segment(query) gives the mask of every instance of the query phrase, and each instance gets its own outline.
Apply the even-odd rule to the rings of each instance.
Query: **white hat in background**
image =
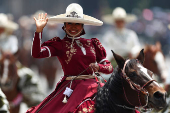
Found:
[[[49,22],[63,23],[66,22],[78,23],[82,23],[86,25],[100,26],[104,23],[103,22],[97,19],[87,15],[83,14],[83,10],[81,6],[80,5],[76,3],[73,3],[69,5],[66,9],[66,13],[64,14],[57,15],[49,18]]]
[[[18,29],[18,24],[8,19],[7,15],[2,13],[0,13],[0,27],[2,27],[9,31],[13,31]]]
[[[114,9],[112,13],[113,14],[109,14],[102,16],[102,19],[105,23],[110,24],[114,24],[114,21],[117,20],[123,20],[127,23],[133,22],[137,20],[137,17],[135,15],[131,14],[127,14],[125,10],[123,8],[119,7],[118,7]]]

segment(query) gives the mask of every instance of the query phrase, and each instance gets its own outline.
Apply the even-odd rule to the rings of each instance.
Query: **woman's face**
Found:
[[[72,23],[66,22],[65,25],[65,29],[67,34],[73,36],[78,36],[81,32],[83,29],[83,24],[79,23]]]

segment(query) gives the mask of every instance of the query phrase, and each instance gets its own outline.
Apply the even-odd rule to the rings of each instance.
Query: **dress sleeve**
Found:
[[[111,64],[106,58],[106,51],[100,42],[97,38],[93,38],[91,39],[95,48],[96,54],[96,60],[98,64],[100,69],[98,70],[101,72],[107,74],[109,74],[113,72],[113,68]]]
[[[31,53],[34,58],[43,58],[48,57],[57,56],[61,55],[62,49],[62,41],[59,37],[55,37],[52,39],[45,42],[41,45],[41,41],[42,33],[39,33],[35,32],[33,41],[32,45],[32,49]]]

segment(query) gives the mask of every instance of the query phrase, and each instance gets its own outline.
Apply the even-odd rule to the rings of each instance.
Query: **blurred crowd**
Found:
[[[132,23],[128,25],[129,28],[135,31],[138,35],[143,44],[153,44],[158,41],[160,42],[162,46],[162,50],[165,55],[169,55],[170,45],[170,29],[169,31],[168,25],[170,22],[170,10],[166,10],[158,7],[154,7],[154,8],[149,9],[145,9],[142,11],[137,10],[139,9],[135,9],[134,8],[133,13],[137,15],[138,19],[137,21]]]

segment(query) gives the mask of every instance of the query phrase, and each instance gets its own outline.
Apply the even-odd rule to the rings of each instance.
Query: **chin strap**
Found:
[[[65,30],[68,35],[72,36],[72,38],[71,49],[73,46],[74,38],[78,35],[83,31],[83,27],[81,30],[81,32],[80,30],[77,34],[73,35],[71,34],[66,30]]]
[[[74,37],[73,35],[72,39],[71,48],[73,47]]]

